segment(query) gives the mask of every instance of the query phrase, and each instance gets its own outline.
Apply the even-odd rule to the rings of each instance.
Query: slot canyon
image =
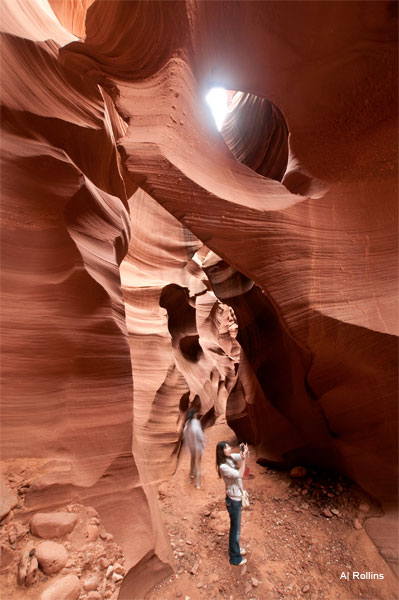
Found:
[[[397,1],[219,0],[1,0],[2,193],[1,258],[2,347],[0,581],[5,600],[189,600],[394,599],[398,573],[398,380]],[[228,516],[213,459],[218,439],[247,443],[251,451],[246,485],[252,502],[243,522],[242,537],[250,542],[246,570],[228,565]],[[197,408],[206,439],[201,490],[190,483],[182,432],[189,407]],[[214,87],[226,90],[227,112],[219,132],[205,96]],[[383,581],[347,581],[339,576],[353,559],[352,570],[384,574]],[[340,548],[341,560],[328,551],[324,575],[311,561],[323,556],[323,547]],[[306,531],[314,532],[313,550],[300,568]]]

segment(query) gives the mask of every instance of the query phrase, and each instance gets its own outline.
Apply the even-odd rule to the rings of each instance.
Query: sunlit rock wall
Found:
[[[225,414],[227,397],[235,383],[240,349],[235,339],[237,328],[233,311],[217,299],[203,270],[201,256],[205,256],[210,252],[191,232],[186,229],[148,194],[139,189],[129,200],[130,214],[132,222],[132,237],[129,250],[121,266],[121,277],[126,309],[126,319],[131,352],[134,387],[134,438],[137,449],[136,455],[143,482],[158,484],[173,473],[176,467],[176,454],[188,404],[199,396],[201,416],[205,418],[207,425]]]
[[[228,394],[226,413],[234,428],[257,444],[259,455],[272,461],[310,460],[343,471],[380,500],[387,516],[367,526],[384,556],[395,564],[395,532],[391,518],[397,502],[397,218],[396,132],[397,23],[394,2],[125,2],[121,1],[53,2],[12,0],[3,3],[3,171],[7,171],[3,193],[3,245],[4,375],[2,425],[3,459],[38,457],[42,473],[27,495],[27,509],[54,507],[70,495],[96,507],[126,554],[129,571],[119,597],[138,595],[170,571],[170,552],[159,522],[153,487],[178,438],[180,403],[194,398],[201,380],[209,382],[201,400],[205,411],[221,412]],[[254,141],[231,129],[229,147],[239,142],[245,165],[235,158],[214,125],[203,97],[213,83],[269,100],[284,117],[289,131],[287,172],[282,163],[274,174],[267,158],[269,147],[256,145],[255,162],[245,159]],[[236,321],[242,350],[238,379],[234,379],[238,348],[234,340]],[[226,268],[229,293],[220,290]],[[148,448],[154,444],[154,462],[148,459]]]

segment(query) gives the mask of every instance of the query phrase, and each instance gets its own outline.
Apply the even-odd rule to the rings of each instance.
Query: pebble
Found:
[[[303,594],[304,593],[308,593],[310,591],[310,587],[307,583],[302,589]]]
[[[10,566],[14,559],[15,554],[14,551],[4,544],[2,544],[0,548],[0,559],[1,571],[4,571]]]
[[[196,575],[196,574],[198,571],[199,567],[199,563],[197,561],[193,566],[190,571],[190,574]]]
[[[88,592],[97,590],[99,583],[99,582],[97,578],[98,577],[92,576],[87,579],[83,581],[83,589]]]
[[[252,588],[251,582],[248,582],[245,586],[245,593],[247,594],[251,592]]]
[[[258,580],[255,578],[251,578],[251,583],[253,587],[258,587],[259,585],[259,580]]]
[[[6,483],[2,477],[0,477],[0,520],[2,520],[9,514],[12,509],[18,505],[18,496],[14,492]]]
[[[359,506],[359,510],[363,512],[368,512],[370,508],[370,506],[366,503],[361,503]]]
[[[87,597],[87,600],[103,600],[103,598],[102,594],[97,591],[90,591]]]
[[[18,522],[17,521],[13,527],[13,529],[15,534],[16,540],[17,541],[23,538],[28,531],[28,528]]]
[[[89,542],[93,542],[97,540],[99,535],[99,527],[95,524],[88,524],[87,527],[86,534]]]
[[[109,579],[111,576],[113,572],[113,566],[111,565],[109,565],[106,572],[106,579]]]
[[[38,579],[39,572],[38,571],[38,561],[37,559],[34,555],[31,559],[27,572],[25,580],[25,585],[28,587],[34,584],[35,584]]]
[[[297,478],[304,477],[307,473],[307,471],[305,467],[301,466],[296,466],[292,468],[289,474],[291,478]]]
[[[307,495],[308,494],[308,490],[307,489],[303,489],[301,493],[303,495]]]
[[[15,528],[12,528],[9,533],[8,538],[9,538],[9,542],[10,544],[14,544],[16,542],[17,538]]]
[[[125,572],[125,567],[122,565],[118,563],[117,563],[113,566],[113,570],[115,573],[123,575]]]
[[[34,550],[29,546],[24,548],[24,549],[21,555],[18,567],[17,576],[17,581],[20,586],[26,584],[26,578],[29,566],[31,559],[34,554]]]
[[[335,508],[332,508],[331,511],[334,515],[339,516],[340,514],[339,510]]]
[[[325,517],[329,518],[333,516],[332,512],[328,508],[324,508],[322,512],[322,513]]]
[[[353,521],[353,525],[355,529],[359,530],[362,529],[362,525],[359,520],[360,519],[354,519]]]
[[[5,524],[9,524],[12,520],[14,517],[14,512],[12,509],[5,518],[4,521]]]

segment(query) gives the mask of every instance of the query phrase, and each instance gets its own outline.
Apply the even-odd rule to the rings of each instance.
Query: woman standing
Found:
[[[226,488],[226,505],[230,518],[229,549],[230,563],[234,565],[243,565],[248,561],[241,557],[246,553],[245,549],[239,546],[239,542],[241,526],[242,494],[242,480],[245,470],[245,463],[248,453],[248,448],[245,444],[243,452],[239,454],[233,454],[232,449],[227,442],[223,441],[217,444],[216,449],[216,466],[219,476],[223,478]]]

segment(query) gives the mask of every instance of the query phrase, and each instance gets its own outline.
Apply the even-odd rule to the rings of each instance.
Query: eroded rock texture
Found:
[[[3,361],[2,460],[37,459],[37,475],[25,499],[28,512],[53,509],[72,499],[94,507],[125,553],[127,571],[119,598],[139,596],[171,570],[171,554],[159,518],[155,492],[158,481],[173,472],[181,415],[189,400],[200,394],[202,413],[213,419],[225,411],[236,432],[256,444],[260,458],[287,464],[300,459],[341,470],[380,500],[387,516],[369,531],[383,554],[394,565],[394,527],[397,496],[397,334],[396,15],[394,2],[163,2],[7,0],[2,2],[3,207]],[[247,114],[247,129],[235,124],[233,109],[220,136],[202,97],[213,83],[244,92],[236,114]],[[264,134],[256,128],[255,108]]]

